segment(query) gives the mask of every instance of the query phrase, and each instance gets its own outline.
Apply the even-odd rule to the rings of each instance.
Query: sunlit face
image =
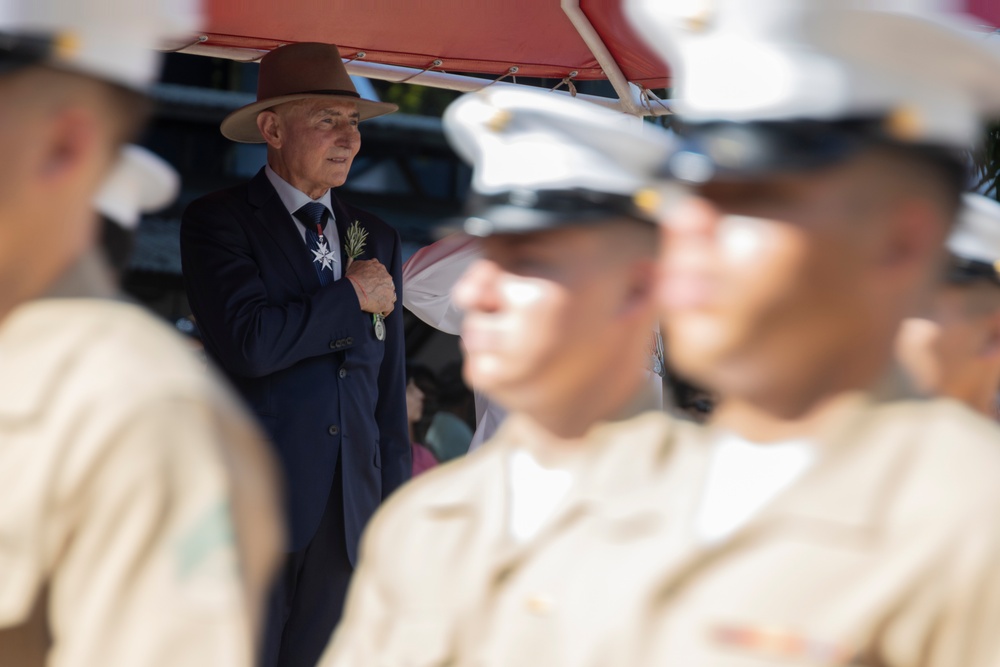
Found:
[[[466,353],[464,370],[467,381],[511,410],[542,410],[556,397],[571,395],[581,387],[600,387],[599,379],[614,363],[641,371],[642,359],[630,359],[626,340],[636,335],[649,337],[652,325],[652,297],[648,298],[648,322],[625,308],[631,276],[608,255],[606,237],[589,228],[567,228],[536,233],[492,236],[482,241],[482,259],[472,265],[453,290],[454,303],[465,312],[462,337]]]
[[[897,341],[897,356],[920,390],[930,394],[939,394],[962,397],[969,386],[975,387],[977,376],[981,374],[984,353],[990,344],[988,322],[992,313],[970,313],[965,289],[961,287],[946,287],[937,292],[925,317],[907,319],[901,327]]]
[[[341,186],[347,179],[352,163],[360,148],[359,115],[355,103],[336,99],[318,98],[289,103],[261,114],[275,114],[278,118],[277,140],[269,139],[269,143],[284,167],[290,183],[307,194]]]
[[[669,192],[663,215],[666,229],[661,254],[659,289],[670,361],[681,374],[725,395],[755,390],[755,386],[792,374],[817,374],[832,350],[851,343],[859,318],[865,317],[863,291],[871,276],[868,268],[873,238],[879,227],[871,221],[875,206],[866,197],[866,180],[875,177],[872,166],[859,162],[808,175],[776,177],[765,180],[707,184],[692,191]]]

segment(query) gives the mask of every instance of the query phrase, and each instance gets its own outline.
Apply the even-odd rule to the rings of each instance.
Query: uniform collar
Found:
[[[904,465],[909,448],[917,434],[907,433],[919,427],[919,421],[913,419],[914,412],[924,408],[926,402],[919,399],[901,370],[894,368],[871,390],[846,393],[835,400],[826,419],[822,435],[812,441],[818,457],[815,465],[735,534],[751,532],[776,522],[789,527],[809,531],[834,528],[864,533],[882,518],[881,506],[885,501],[890,480],[896,479]],[[702,493],[708,468],[709,442],[718,435],[715,428],[702,429],[700,436],[688,442],[683,460],[687,463],[676,470],[676,483],[689,485],[685,508],[675,507],[671,515],[689,517]]]
[[[630,490],[648,485],[655,476],[661,474],[672,448],[677,422],[660,411],[646,411],[618,420],[599,423],[592,427],[584,438],[580,451],[570,455],[576,468],[574,484],[566,504],[600,510],[611,505]],[[508,462],[514,451],[538,449],[531,439],[531,431],[524,416],[513,414],[508,416],[492,439],[463,462],[467,468],[462,475],[456,475],[449,484],[439,483],[428,507],[434,514],[442,515],[504,513],[506,509]]]
[[[337,219],[332,204],[331,190],[327,190],[319,199],[314,200],[307,195],[290,184],[281,177],[267,164],[264,168],[265,175],[277,193],[286,210],[294,217],[295,212],[308,203],[321,203],[328,211],[332,219]]]
[[[51,344],[54,339],[81,341],[94,340],[101,336],[100,330],[103,325],[100,315],[102,309],[93,307],[95,303],[107,305],[121,299],[121,294],[115,287],[106,264],[95,250],[83,257],[60,278],[42,297],[19,306],[0,322],[0,378],[16,378],[16,382],[0,382],[0,420],[27,418],[45,408],[47,401],[57,389],[62,379],[61,373],[80,353],[79,347],[73,343]],[[68,313],[74,316],[72,330],[66,331]],[[82,311],[88,313],[83,319],[79,316]]]

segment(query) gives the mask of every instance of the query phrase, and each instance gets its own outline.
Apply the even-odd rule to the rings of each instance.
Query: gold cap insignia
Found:
[[[513,118],[513,113],[508,110],[498,110],[486,123],[487,128],[496,133],[501,133],[507,128]]]
[[[896,108],[887,116],[884,123],[884,128],[887,134],[898,140],[906,142],[914,142],[925,135],[926,125],[922,114],[917,108],[906,106]]]
[[[78,35],[74,33],[61,33],[54,39],[54,51],[57,58],[61,60],[72,60],[79,52],[81,48],[81,41]]]
[[[633,194],[633,203],[638,209],[648,215],[653,216],[659,211],[662,201],[662,197],[660,193],[652,188],[642,188]]]

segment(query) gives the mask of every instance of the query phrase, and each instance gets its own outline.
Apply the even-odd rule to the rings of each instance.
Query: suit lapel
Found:
[[[262,168],[248,184],[248,201],[254,207],[256,217],[265,231],[269,234],[292,267],[304,289],[311,293],[320,287],[319,279],[312,265],[312,258],[307,247],[303,242],[295,223],[291,216],[285,208]]]

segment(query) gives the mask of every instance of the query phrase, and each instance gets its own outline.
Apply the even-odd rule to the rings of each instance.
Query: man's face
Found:
[[[0,166],[0,318],[14,304],[40,295],[92,245],[97,227],[92,200],[110,163],[113,143],[99,109],[97,88],[88,82],[78,82],[74,76],[30,69],[0,77],[0,150],[5,157]]]
[[[277,153],[286,173],[281,174],[294,186],[308,194],[317,196],[329,189],[341,186],[346,180],[353,161],[360,148],[359,117],[355,103],[348,101],[321,98],[289,103],[262,114],[274,114],[278,120],[278,135],[277,145],[269,139],[272,149]]]
[[[424,406],[425,396],[424,392],[419,388],[414,380],[410,379],[407,384],[406,389],[406,404],[408,420],[411,424],[418,422],[422,419]]]
[[[628,309],[629,282],[636,280],[635,263],[645,261],[647,287],[652,273],[652,258],[622,262],[621,257],[614,259],[607,234],[591,228],[568,228],[534,233],[495,236],[482,240],[482,259],[472,265],[453,290],[454,303],[465,312],[462,337],[466,353],[464,370],[467,381],[513,411],[542,410],[558,397],[569,396],[586,386],[600,390],[600,379],[613,372],[642,372],[644,345],[651,334],[654,315],[652,295],[647,296],[645,307]],[[639,358],[632,358],[630,351],[637,335],[640,339]]]
[[[873,279],[871,270],[880,226],[873,221],[878,209],[867,185],[879,176],[877,168],[861,159],[845,165],[806,175],[790,175],[763,180],[708,184],[691,191],[668,192],[664,215],[666,230],[661,251],[660,290],[668,352],[677,372],[726,396],[754,392],[769,383],[821,374],[833,351],[857,341],[856,324],[867,316],[864,294]]]
[[[994,302],[992,310],[979,310],[974,308],[971,300],[977,297],[971,286],[945,286],[935,294],[925,317],[908,318],[902,325],[897,340],[897,356],[920,390],[930,394],[951,396],[963,399],[972,397],[979,388],[977,380],[986,366],[992,363],[986,358],[996,356],[992,322],[996,317],[998,303]],[[993,285],[985,285],[985,290],[998,290]],[[1000,301],[1000,297],[994,296],[995,301]]]

